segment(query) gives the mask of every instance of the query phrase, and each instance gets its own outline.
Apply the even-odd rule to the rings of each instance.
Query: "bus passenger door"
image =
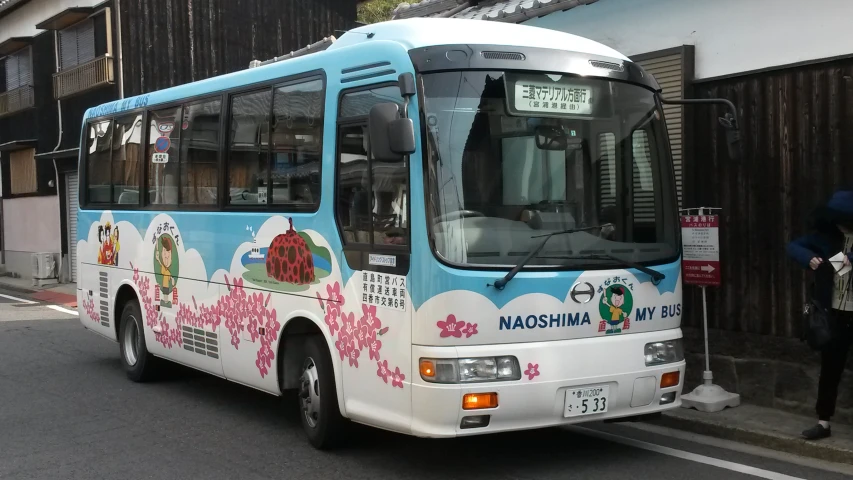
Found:
[[[338,153],[336,175],[336,216],[343,247],[338,255],[345,284],[344,299],[333,355],[342,362],[345,408],[348,417],[393,430],[407,432],[411,427],[411,332],[411,308],[408,294],[410,254],[408,160],[395,163],[379,162],[368,157],[366,110],[361,112],[357,108],[369,108],[371,102],[366,100],[367,107],[347,107],[347,95],[358,95],[364,101],[381,89],[383,102],[396,93],[399,98],[399,90],[394,86],[345,94],[342,103],[342,112],[362,113],[351,120],[340,118],[338,128]]]

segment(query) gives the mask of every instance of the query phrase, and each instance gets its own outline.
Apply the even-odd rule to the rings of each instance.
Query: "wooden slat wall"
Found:
[[[130,96],[248,68],[249,62],[255,59],[264,60],[298,49],[330,35],[341,36],[337,31],[353,28],[356,17],[356,2],[348,0],[138,0],[122,3],[121,19],[124,63],[125,93]]]
[[[716,120],[724,110],[711,107],[697,108],[695,112],[695,161],[691,169],[695,197],[700,204],[723,207],[721,234],[723,287],[709,290],[709,320],[711,328],[793,337],[800,334],[801,310],[809,277],[785,256],[786,243],[794,236],[803,233],[810,210],[827,199],[836,187],[853,183],[853,59],[756,74],[695,85],[697,95],[704,98],[721,97],[730,99],[739,107],[744,153],[743,161],[733,162],[728,159],[724,135]],[[686,325],[701,326],[701,298],[697,289],[687,287],[684,292],[688,303]]]
[[[37,179],[36,163],[34,158],[35,150],[33,149],[16,150],[10,153],[10,162],[11,194],[23,194],[36,192],[38,184]]]

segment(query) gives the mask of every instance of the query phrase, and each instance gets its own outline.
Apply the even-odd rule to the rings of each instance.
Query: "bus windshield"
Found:
[[[646,264],[674,260],[678,253],[675,183],[662,115],[653,91],[633,84],[559,74],[489,71],[457,71],[422,75],[426,137],[427,204],[431,243],[436,254],[445,262],[461,266],[512,267],[539,246],[546,234],[572,229],[603,226],[551,238],[545,247],[526,263],[526,268],[548,267],[583,268],[612,268],[619,258]]]

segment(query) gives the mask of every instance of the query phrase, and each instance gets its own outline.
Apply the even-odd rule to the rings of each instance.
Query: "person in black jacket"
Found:
[[[852,285],[853,274],[838,275],[837,270],[850,266],[853,261],[853,190],[838,190],[826,205],[818,208],[812,215],[813,231],[791,242],[788,246],[788,255],[802,266],[815,272],[813,299],[818,306],[831,309],[835,323],[832,341],[821,353],[821,367],[816,408],[818,424],[802,432],[803,438],[815,440],[831,436],[830,418],[834,415],[839,384],[846,364],[848,352],[853,341],[853,291]],[[840,253],[844,254],[840,260],[830,260]]]

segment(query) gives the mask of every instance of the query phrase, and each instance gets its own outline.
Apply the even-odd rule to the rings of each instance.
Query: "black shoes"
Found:
[[[831,428],[824,428],[822,425],[818,424],[802,432],[803,437],[808,440],[817,440],[830,437],[831,435]]]

